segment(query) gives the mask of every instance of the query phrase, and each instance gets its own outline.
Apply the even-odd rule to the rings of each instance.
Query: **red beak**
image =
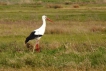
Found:
[[[49,20],[47,21],[54,22],[48,18],[45,19]]]

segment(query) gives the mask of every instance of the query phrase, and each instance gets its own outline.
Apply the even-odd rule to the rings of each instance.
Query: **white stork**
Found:
[[[48,16],[43,15],[42,18],[43,23],[41,27],[31,32],[29,36],[26,38],[25,43],[26,45],[28,41],[34,39],[36,39],[36,44],[33,49],[33,51],[34,53],[34,50],[39,51],[40,51],[39,45],[39,41],[42,35],[43,36],[44,35],[46,26],[46,20],[53,22],[48,18],[46,17]]]

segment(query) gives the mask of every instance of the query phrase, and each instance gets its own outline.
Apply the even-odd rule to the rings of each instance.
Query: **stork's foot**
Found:
[[[35,50],[36,52],[40,52],[41,51],[40,48],[36,48]]]

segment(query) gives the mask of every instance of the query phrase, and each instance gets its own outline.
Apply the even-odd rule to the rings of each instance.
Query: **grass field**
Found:
[[[0,56],[0,71],[105,71],[106,69],[106,5],[103,1],[95,0],[90,0],[92,1],[86,0],[79,0],[81,1],[76,0],[76,1],[72,0],[65,2],[67,1],[61,0],[62,1],[57,0],[53,0],[49,1],[45,0],[44,1],[26,0],[21,1],[21,0],[17,1],[11,0],[9,2],[5,0],[1,0],[0,5]],[[40,42],[41,52],[36,52],[32,55],[32,50],[27,49],[24,43],[24,42],[26,38],[30,33],[32,30],[36,29],[42,25],[41,15],[46,15],[55,22],[52,23],[47,21],[47,25],[45,35],[41,38]],[[30,44],[34,45],[35,41],[34,41],[30,41]]]

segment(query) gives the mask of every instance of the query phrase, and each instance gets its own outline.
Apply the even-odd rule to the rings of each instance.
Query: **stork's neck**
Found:
[[[44,19],[42,19],[43,23],[42,27],[45,28],[46,26],[46,20]]]

